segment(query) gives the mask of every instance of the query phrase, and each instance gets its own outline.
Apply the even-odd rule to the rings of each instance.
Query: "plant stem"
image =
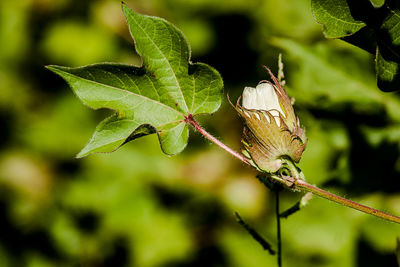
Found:
[[[285,176],[284,178],[274,175],[270,176],[280,182],[287,185],[293,184],[289,186],[293,189],[297,189],[309,192],[337,203],[357,210],[392,222],[400,223],[400,217],[384,212],[375,209],[358,203],[347,199],[326,191],[310,184],[309,184],[303,180],[299,179],[295,179],[292,177]]]
[[[248,159],[243,155],[235,151],[220,141],[209,133],[197,123],[197,121],[193,118],[191,114],[189,114],[185,119],[185,123],[190,123],[194,128],[206,138],[217,145],[218,146],[246,164],[251,165]]]
[[[334,194],[328,192],[324,190],[309,184],[301,180],[297,180],[296,187],[305,191],[307,191],[319,196],[335,202],[342,205],[373,215],[392,222],[400,223],[400,217],[384,212],[380,211],[358,203],[344,198]]]
[[[275,197],[276,211],[277,229],[277,257],[278,267],[281,267],[282,265],[282,251],[281,232],[281,221],[279,209],[279,189],[276,189],[275,192]]]
[[[390,221],[395,222],[400,224],[400,217],[387,213],[380,211],[358,203],[344,198],[328,192],[324,190],[309,184],[303,180],[287,176],[283,179],[281,176],[272,175],[271,177],[275,180],[279,182],[284,185],[305,191],[309,192],[337,203],[360,211]],[[227,146],[220,141],[209,133],[198,124],[190,114],[185,118],[185,122],[191,124],[199,132],[205,137],[218,146],[246,164],[251,165],[250,161],[246,157]]]

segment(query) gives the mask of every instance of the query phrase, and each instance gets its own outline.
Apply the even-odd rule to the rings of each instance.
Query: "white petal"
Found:
[[[263,87],[260,87],[259,84],[256,88],[256,92],[257,98],[256,97],[257,105],[258,109],[263,110],[267,110],[267,108],[265,100],[265,91],[268,90]]]
[[[257,93],[257,95],[260,97],[256,100],[259,102],[263,102],[264,109],[268,111],[272,109],[273,110],[275,110],[279,112],[284,116],[284,114],[280,106],[279,102],[278,97],[274,88],[272,84],[266,83],[261,83],[256,87]],[[273,117],[274,116],[276,114],[272,113]],[[276,113],[277,117],[280,114]]]
[[[251,87],[245,87],[242,96],[242,106],[247,109],[256,109],[256,89]]]

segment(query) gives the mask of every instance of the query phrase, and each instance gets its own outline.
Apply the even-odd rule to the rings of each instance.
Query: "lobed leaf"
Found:
[[[157,133],[163,152],[170,155],[178,153],[184,149],[188,141],[189,134],[185,119],[189,114],[194,116],[198,114],[215,112],[220,107],[223,84],[222,79],[217,71],[206,64],[190,62],[190,47],[182,32],[164,19],[137,14],[123,3],[123,11],[127,20],[131,34],[135,42],[136,51],[142,58],[143,63],[141,67],[112,63],[104,63],[75,68],[56,66],[48,66],[47,68],[64,78],[82,102],[93,109],[106,108],[117,112],[99,124],[89,142],[77,156],[82,157],[92,153],[113,151],[122,145],[134,139],[148,134]]]

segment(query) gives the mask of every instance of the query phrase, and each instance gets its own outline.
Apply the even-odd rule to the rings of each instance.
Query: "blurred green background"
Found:
[[[140,59],[136,54],[118,0],[0,0],[0,266],[137,266],[141,267],[226,266],[275,266],[276,259],[263,250],[235,221],[234,210],[275,245],[274,196],[255,179],[256,172],[213,145],[193,131],[188,148],[180,155],[169,157],[163,154],[154,135],[135,140],[112,154],[97,154],[80,160],[73,158],[89,139],[97,123],[109,115],[109,111],[93,111],[84,106],[73,94],[64,81],[43,67],[48,64],[77,66],[99,62],[121,62],[140,65]],[[301,0],[131,0],[126,3],[137,12],[165,18],[183,30],[192,45],[192,60],[208,63],[220,71],[232,99],[239,97],[244,86],[253,86],[268,76],[262,65],[270,66],[276,73],[278,53],[283,53],[288,93],[296,99],[295,108],[307,132],[309,142],[300,165],[309,182],[357,201],[399,215],[400,211],[400,95],[393,93],[383,93],[376,87],[373,57],[359,49],[337,40],[326,40],[312,15],[310,1]],[[400,236],[400,226],[314,197],[307,207],[282,222],[284,266],[386,266],[396,266],[396,237]],[[241,121],[227,102],[224,94],[223,106],[216,114],[199,118],[202,124],[231,147],[240,150]],[[282,195],[282,210],[289,207],[301,198],[302,194],[285,191]]]

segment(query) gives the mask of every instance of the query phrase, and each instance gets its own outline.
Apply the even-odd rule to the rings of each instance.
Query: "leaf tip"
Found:
[[[52,72],[60,75],[60,73],[64,72],[67,67],[60,66],[56,65],[45,65],[44,67],[49,70],[52,71]]]
[[[124,1],[121,1],[122,10],[125,16],[127,16],[128,12],[132,13],[136,13],[130,8],[129,7]]]
[[[84,149],[83,149],[77,154],[76,154],[75,158],[78,159],[80,159],[87,156],[88,154],[89,156],[89,153],[84,151]]]
[[[57,67],[56,65],[45,65],[44,67],[49,70],[54,72]]]
[[[89,147],[91,142],[93,138],[92,136],[92,138],[89,142],[89,143],[85,145],[86,146],[82,148],[81,151],[78,152],[75,156],[76,159],[80,159],[85,157],[91,154],[96,153],[94,150]]]

